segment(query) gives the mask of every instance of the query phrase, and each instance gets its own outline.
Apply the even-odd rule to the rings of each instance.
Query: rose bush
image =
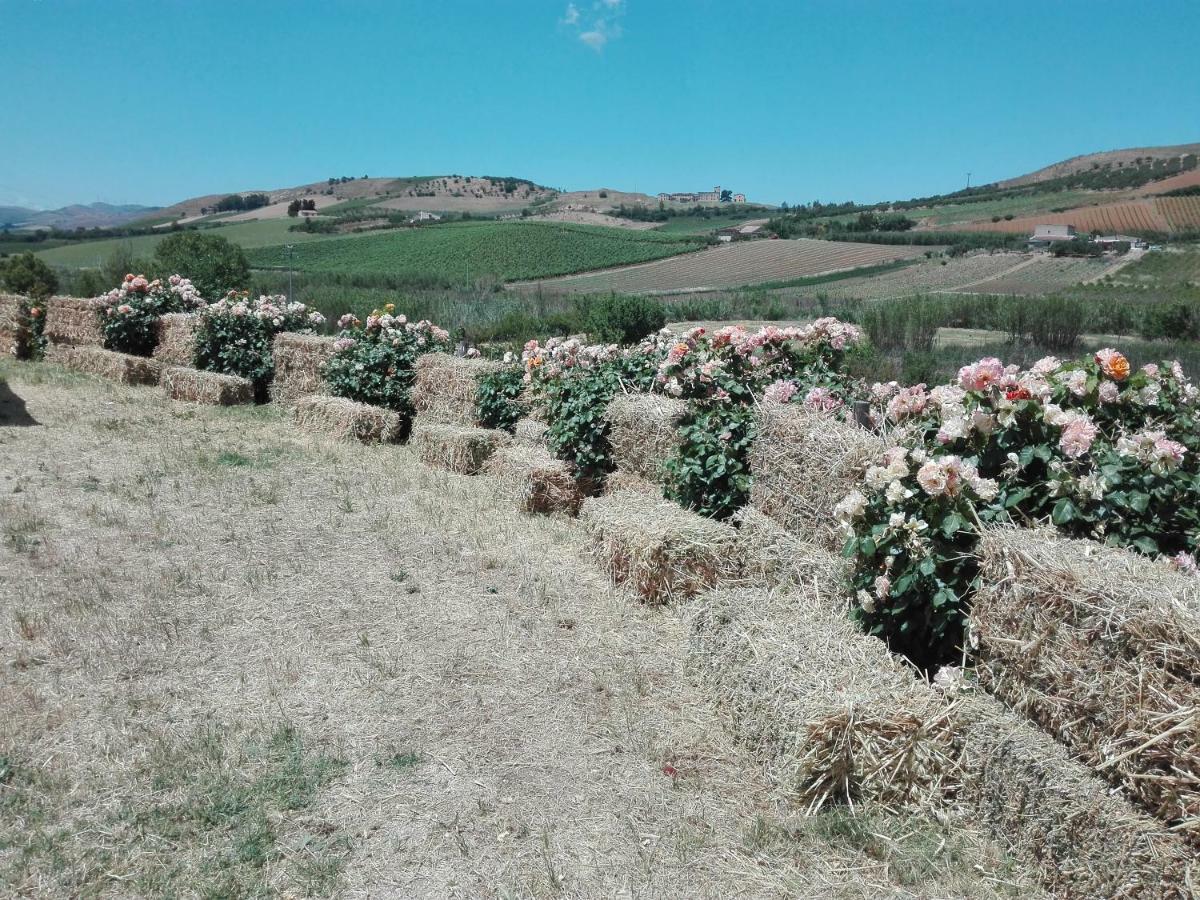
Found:
[[[914,658],[945,659],[962,639],[962,627],[977,574],[973,557],[978,524],[1010,519],[1027,524],[1049,522],[1070,536],[1090,538],[1146,553],[1180,559],[1194,553],[1200,541],[1200,440],[1197,391],[1176,363],[1151,364],[1134,373],[1123,354],[1107,348],[1086,359],[1065,362],[1050,356],[1023,370],[988,357],[961,369],[956,383],[927,390],[924,386],[875,385],[873,417],[906,433],[899,456],[868,472],[859,503],[853,495],[839,511],[848,532],[846,554],[855,558],[859,616],[869,629],[903,646]],[[945,489],[929,467],[950,459],[962,468],[946,482],[966,488]],[[894,522],[902,522],[919,540],[896,531]]]
[[[201,309],[195,338],[196,364],[202,369],[246,378],[255,384],[256,399],[265,400],[267,386],[274,373],[272,343],[276,334],[286,331],[310,333],[325,322],[324,316],[299,302],[288,302],[283,295],[264,295],[254,299],[246,292],[231,292],[226,297]]]
[[[388,304],[381,310],[374,310],[363,322],[349,312],[338,320],[339,333],[334,345],[335,352],[325,365],[324,378],[333,395],[397,411],[406,424],[411,422],[413,412],[410,397],[415,359],[423,353],[449,350],[451,342],[450,333],[426,320],[411,322],[403,315],[394,315],[394,304]]]
[[[204,305],[202,298],[190,281],[176,274],[169,277],[165,283],[161,279],[149,280],[143,275],[127,274],[121,285],[99,297],[107,303],[99,314],[104,347],[111,350],[142,356],[150,356],[157,342],[157,325],[159,317],[166,313],[191,311]]]

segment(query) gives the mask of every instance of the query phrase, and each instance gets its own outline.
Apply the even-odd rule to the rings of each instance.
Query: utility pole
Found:
[[[966,188],[968,189],[970,188],[970,184],[971,174],[969,171],[967,174],[967,179]]]
[[[293,267],[293,258],[294,244],[287,244],[286,248],[288,252],[288,260],[289,258],[288,271],[289,278],[288,287],[288,302],[292,302],[292,291],[293,287],[292,283]]]

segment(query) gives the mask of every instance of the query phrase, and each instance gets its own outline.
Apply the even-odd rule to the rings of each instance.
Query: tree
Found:
[[[190,279],[205,299],[214,300],[232,290],[244,288],[250,281],[250,269],[242,248],[219,236],[190,231],[170,235],[159,244],[155,254],[155,261],[160,274],[166,275],[178,273]]]
[[[287,213],[289,217],[296,217],[302,207],[300,200],[294,199],[288,204]]]
[[[28,252],[5,259],[0,259],[0,282],[7,290],[37,299],[44,299],[54,294],[58,287],[58,279],[48,265],[41,259]]]
[[[726,203],[731,202],[733,194],[731,190],[726,189],[721,191],[720,196],[720,203]]]

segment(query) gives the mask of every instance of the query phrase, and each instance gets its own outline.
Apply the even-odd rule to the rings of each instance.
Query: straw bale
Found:
[[[663,496],[662,486],[651,482],[637,475],[618,468],[607,475],[604,484],[604,493],[611,494],[620,491],[635,491],[661,500]]]
[[[413,421],[410,441],[418,458],[427,465],[467,475],[477,474],[495,450],[510,443],[512,438],[500,430],[457,426],[429,420],[422,416]]]
[[[546,433],[549,426],[545,422],[534,418],[526,417],[518,420],[514,430],[514,439],[517,444],[529,447],[546,447]]]
[[[841,547],[842,537],[833,518],[833,508],[845,495],[858,486],[866,469],[877,461],[887,447],[883,438],[858,426],[842,422],[827,414],[811,411],[794,404],[763,403],[759,406],[757,436],[750,451],[751,487],[751,504],[791,531],[805,535],[831,549]]]
[[[270,389],[271,399],[276,402],[290,403],[302,397],[326,392],[323,374],[324,365],[334,353],[334,338],[323,336],[285,332],[275,336],[272,351],[274,374]]]
[[[738,554],[736,530],[731,525],[706,518],[668,501],[657,499],[637,491],[621,490],[614,493],[587,499],[580,514],[590,535],[592,555],[615,583],[627,583],[647,602],[664,602],[692,596],[739,575],[741,568]]]
[[[26,358],[29,352],[32,329],[25,306],[26,298],[9,294],[0,294],[0,355],[10,355],[19,358]]]
[[[972,644],[978,647],[980,682],[1016,710],[1032,718],[1096,770],[1190,840],[1200,845],[1200,580],[1172,571],[1167,565],[1125,551],[1028,529],[1000,528],[988,530],[981,543],[983,584],[974,601],[970,623]]]
[[[413,408],[429,422],[475,427],[480,425],[476,401],[479,380],[486,375],[500,371],[505,367],[498,361],[475,358],[456,357],[443,353],[428,353],[419,357],[415,363],[412,396]]]
[[[749,583],[767,586],[818,585],[821,591],[833,598],[848,598],[850,591],[849,582],[852,565],[846,558],[785,529],[773,519],[752,507],[744,507],[736,513],[733,520],[738,529],[738,539],[745,565],[745,577]]]
[[[1196,896],[1200,872],[1187,845],[1155,819],[1133,808],[1127,801],[1106,791],[1106,786],[1052,739],[987,695],[973,692],[958,703],[954,715],[961,752],[962,784],[961,800],[974,812],[972,820],[986,825],[995,836],[1037,869],[1045,886],[1058,898],[1168,898],[1174,900]]]
[[[485,471],[498,480],[500,492],[518,505],[525,512],[545,514],[560,512],[576,515],[583,500],[583,495],[571,469],[566,462],[555,458],[544,448],[521,446],[499,447],[484,464]]]
[[[643,393],[615,395],[603,414],[610,426],[608,438],[612,457],[618,467],[652,482],[662,482],[665,478],[664,466],[675,454],[679,445],[678,426],[687,412],[687,403],[681,400]]]
[[[193,313],[168,313],[159,317],[157,325],[157,344],[152,354],[154,358],[167,365],[183,367],[190,367],[194,366],[195,349],[195,334],[198,321],[197,315]]]
[[[47,347],[46,359],[76,371],[101,377],[122,383],[153,385],[159,383],[163,365],[156,360],[108,350],[99,347],[52,344]]]
[[[344,398],[319,395],[298,397],[293,405],[293,419],[298,428],[306,431],[326,434],[341,440],[355,440],[364,444],[385,443],[397,443],[402,439],[404,421],[399,413],[388,409],[357,402]]]
[[[88,299],[56,296],[50,298],[46,304],[45,335],[49,343],[73,346],[88,346],[99,347],[103,345],[103,334],[100,324],[100,315],[106,307],[106,301],[98,298]]]
[[[244,378],[178,366],[164,368],[161,377],[161,383],[167,396],[172,399],[204,404],[225,406],[252,403],[254,399],[254,388],[252,382]]]
[[[729,721],[733,735],[764,765],[770,777],[814,811],[828,804],[873,801],[889,806],[907,804],[939,810],[958,789],[951,706],[889,653],[884,643],[861,632],[834,603],[835,599],[811,585],[782,592],[752,588],[718,589],[697,600],[687,608],[691,634],[688,663]]]

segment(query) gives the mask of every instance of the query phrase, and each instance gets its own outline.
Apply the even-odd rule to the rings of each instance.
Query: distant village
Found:
[[[673,193],[661,192],[657,195],[659,202],[692,203],[717,203],[722,202],[745,203],[746,199],[745,194],[732,192],[727,190],[723,191],[720,185],[716,185],[711,191],[691,192],[677,192]]]

